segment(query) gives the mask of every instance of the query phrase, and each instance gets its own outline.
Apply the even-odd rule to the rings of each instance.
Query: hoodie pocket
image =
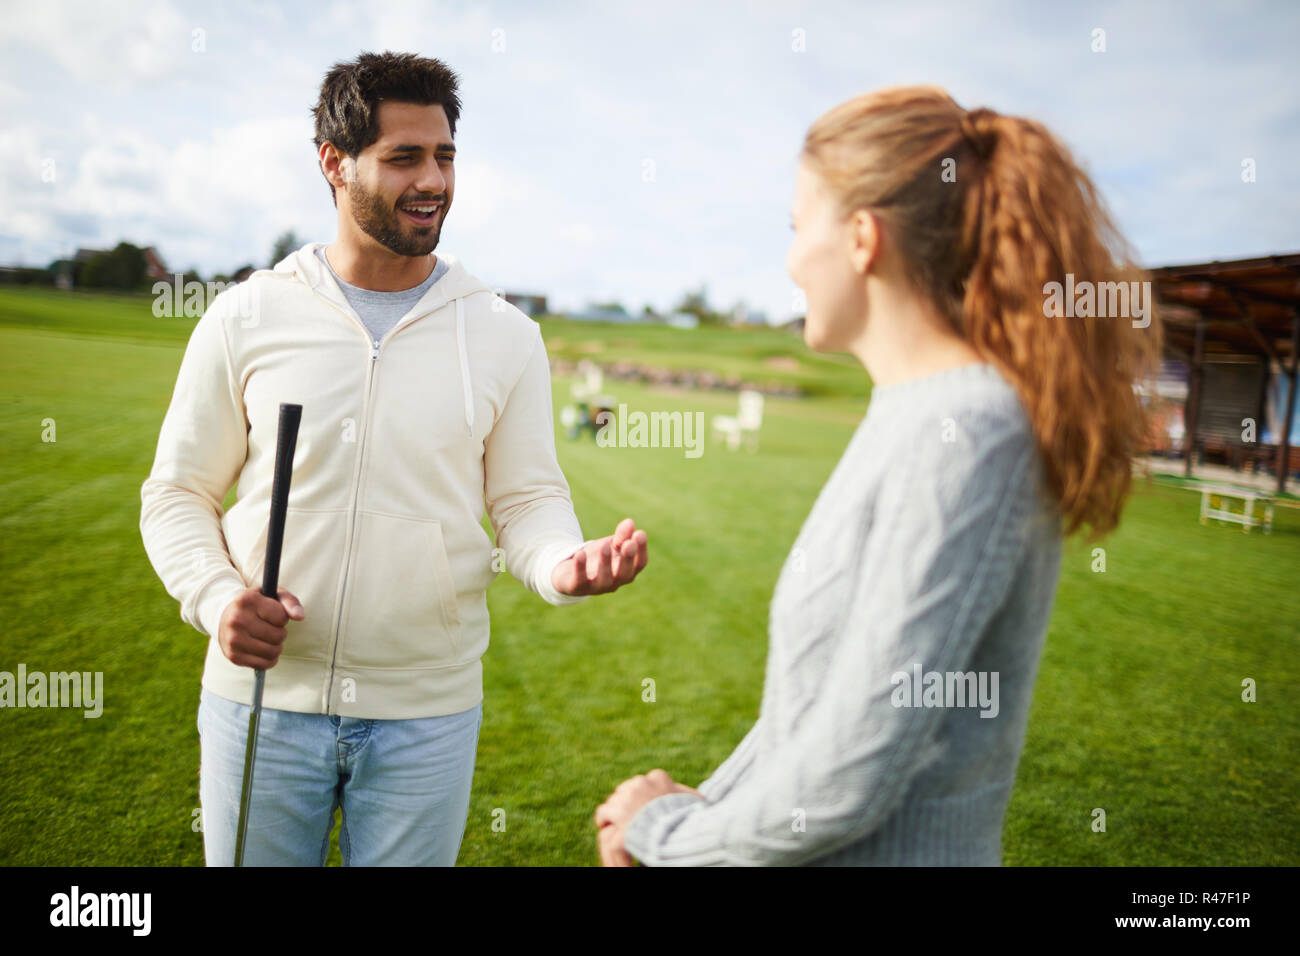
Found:
[[[357,533],[345,590],[343,628],[337,659],[341,666],[364,668],[411,668],[444,666],[459,663],[461,647],[456,591],[439,521],[362,511],[357,514]]]
[[[288,508],[286,515],[277,587],[283,587],[299,599],[304,609],[304,621],[289,621],[286,625],[287,635],[281,657],[325,661],[330,659],[337,606],[336,601],[340,563],[344,548],[347,519],[347,511],[307,511]],[[265,567],[268,524],[264,522],[252,548],[245,556],[241,569],[248,587],[261,588]]]

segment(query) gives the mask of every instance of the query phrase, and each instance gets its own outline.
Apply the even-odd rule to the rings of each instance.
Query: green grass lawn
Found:
[[[146,558],[138,532],[140,497],[192,319],[154,319],[145,299],[2,291],[0,295],[0,429],[6,453],[0,466],[4,637],[0,641],[0,669],[103,671],[105,703],[98,720],[67,709],[0,710],[0,864],[199,865],[197,700],[206,638],[184,624]],[[599,448],[589,439],[556,441],[585,534],[604,535],[627,515],[650,533],[650,564],[635,585],[571,608],[551,608],[505,575],[488,591],[494,634],[486,657],[484,719],[461,865],[595,865],[593,809],[624,778],[660,766],[688,784],[699,783],[730,753],[757,716],[765,664],[767,606],[784,557],[867,403],[865,376],[814,399],[768,399],[760,451],[731,454],[709,443],[697,460],[678,449]],[[1106,572],[1093,572],[1093,552],[1079,543],[1068,544],[1021,764],[1003,833],[1007,865],[1298,864],[1300,827],[1297,791],[1300,511],[1279,507],[1272,536],[1197,522],[1199,498],[1192,490],[1141,482],[1119,531],[1104,542]],[[698,351],[686,330],[611,328],[603,331],[627,359],[659,364],[655,352],[710,357],[726,351],[726,330],[706,330]],[[671,393],[611,382],[614,394],[632,409],[717,413],[736,408],[732,392]],[[738,333],[735,368],[753,367],[781,340],[809,378],[819,371],[798,339],[762,331]],[[543,325],[553,356],[602,332],[547,322]],[[1091,831],[1094,807],[1106,811],[1106,833]],[[1246,677],[1257,684],[1257,703],[1240,700]],[[555,380],[556,407],[568,399],[568,381]],[[642,701],[644,679],[655,680],[656,701]],[[53,419],[57,442],[42,442],[45,419]],[[505,831],[492,828],[496,810],[505,812]],[[668,332],[686,344],[663,348]]]
[[[800,335],[767,327],[702,327],[690,330],[651,324],[616,324],[547,318],[542,323],[550,358],[573,362],[587,357],[601,363],[629,362],[676,370],[708,370],[725,377],[735,377],[754,384],[793,385],[812,397],[844,396],[865,400],[869,393],[869,382],[855,358],[845,354],[821,354],[806,347]]]

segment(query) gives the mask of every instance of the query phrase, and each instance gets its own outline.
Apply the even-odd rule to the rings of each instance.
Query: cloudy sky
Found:
[[[792,315],[793,287],[784,269],[795,161],[804,130],[821,112],[856,94],[887,85],[920,82],[944,85],[960,103],[1034,117],[1058,132],[1093,175],[1148,266],[1300,250],[1300,5],[1293,3],[810,2],[446,3],[397,0],[301,3],[74,2],[1,0],[0,14],[0,262],[43,265],[82,246],[109,246],[122,239],[157,247],[170,267],[212,273],[266,262],[275,236],[290,228],[305,240],[333,240],[336,214],[316,163],[309,112],[327,68],[364,50],[409,51],[444,59],[463,77],[456,194],[440,245],[492,286],[549,294],[554,307],[575,308],[602,298],[666,309],[702,283],[716,307],[743,301],[778,321]],[[1256,182],[1242,182],[1244,159],[1254,160]]]

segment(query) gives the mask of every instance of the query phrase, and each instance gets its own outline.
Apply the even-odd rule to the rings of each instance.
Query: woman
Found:
[[[656,770],[623,783],[596,812],[602,861],[608,865],[831,865],[1000,865],[1002,823],[1021,751],[1036,671],[1058,578],[1062,538],[1087,527],[1093,540],[1116,526],[1131,481],[1130,459],[1143,433],[1143,410],[1133,388],[1159,356],[1159,325],[1147,316],[1064,314],[1048,291],[1071,274],[1075,290],[1142,278],[1092,186],[1062,145],[1040,124],[984,109],[966,111],[936,87],[887,89],[846,102],[818,119],[806,135],[797,176],[788,271],[808,297],[804,338],[814,350],[851,352],[874,383],[868,411],[811,511],[778,581],[770,611],[770,648],[759,720],[735,751],[697,791]]]

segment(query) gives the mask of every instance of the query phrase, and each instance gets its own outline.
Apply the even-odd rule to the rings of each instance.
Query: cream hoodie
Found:
[[[538,324],[469,274],[454,256],[442,255],[450,269],[376,346],[310,244],[216,297],[192,332],[162,428],[152,472],[142,487],[141,532],[147,554],[184,620],[209,636],[202,686],[227,699],[251,703],[254,671],[226,659],[215,636],[223,609],[245,588],[261,586],[280,403],[302,404],[278,583],[302,600],[305,620],[289,622],[282,655],[266,676],[264,703],[268,708],[366,718],[415,718],[462,712],[482,700],[481,659],[490,642],[485,590],[502,566],[552,605],[580,602],[553,589],[551,572],[584,543],[568,487],[556,460],[549,366]],[[503,563],[481,525],[485,503]],[[223,499],[236,480],[238,501],[223,515]]]

